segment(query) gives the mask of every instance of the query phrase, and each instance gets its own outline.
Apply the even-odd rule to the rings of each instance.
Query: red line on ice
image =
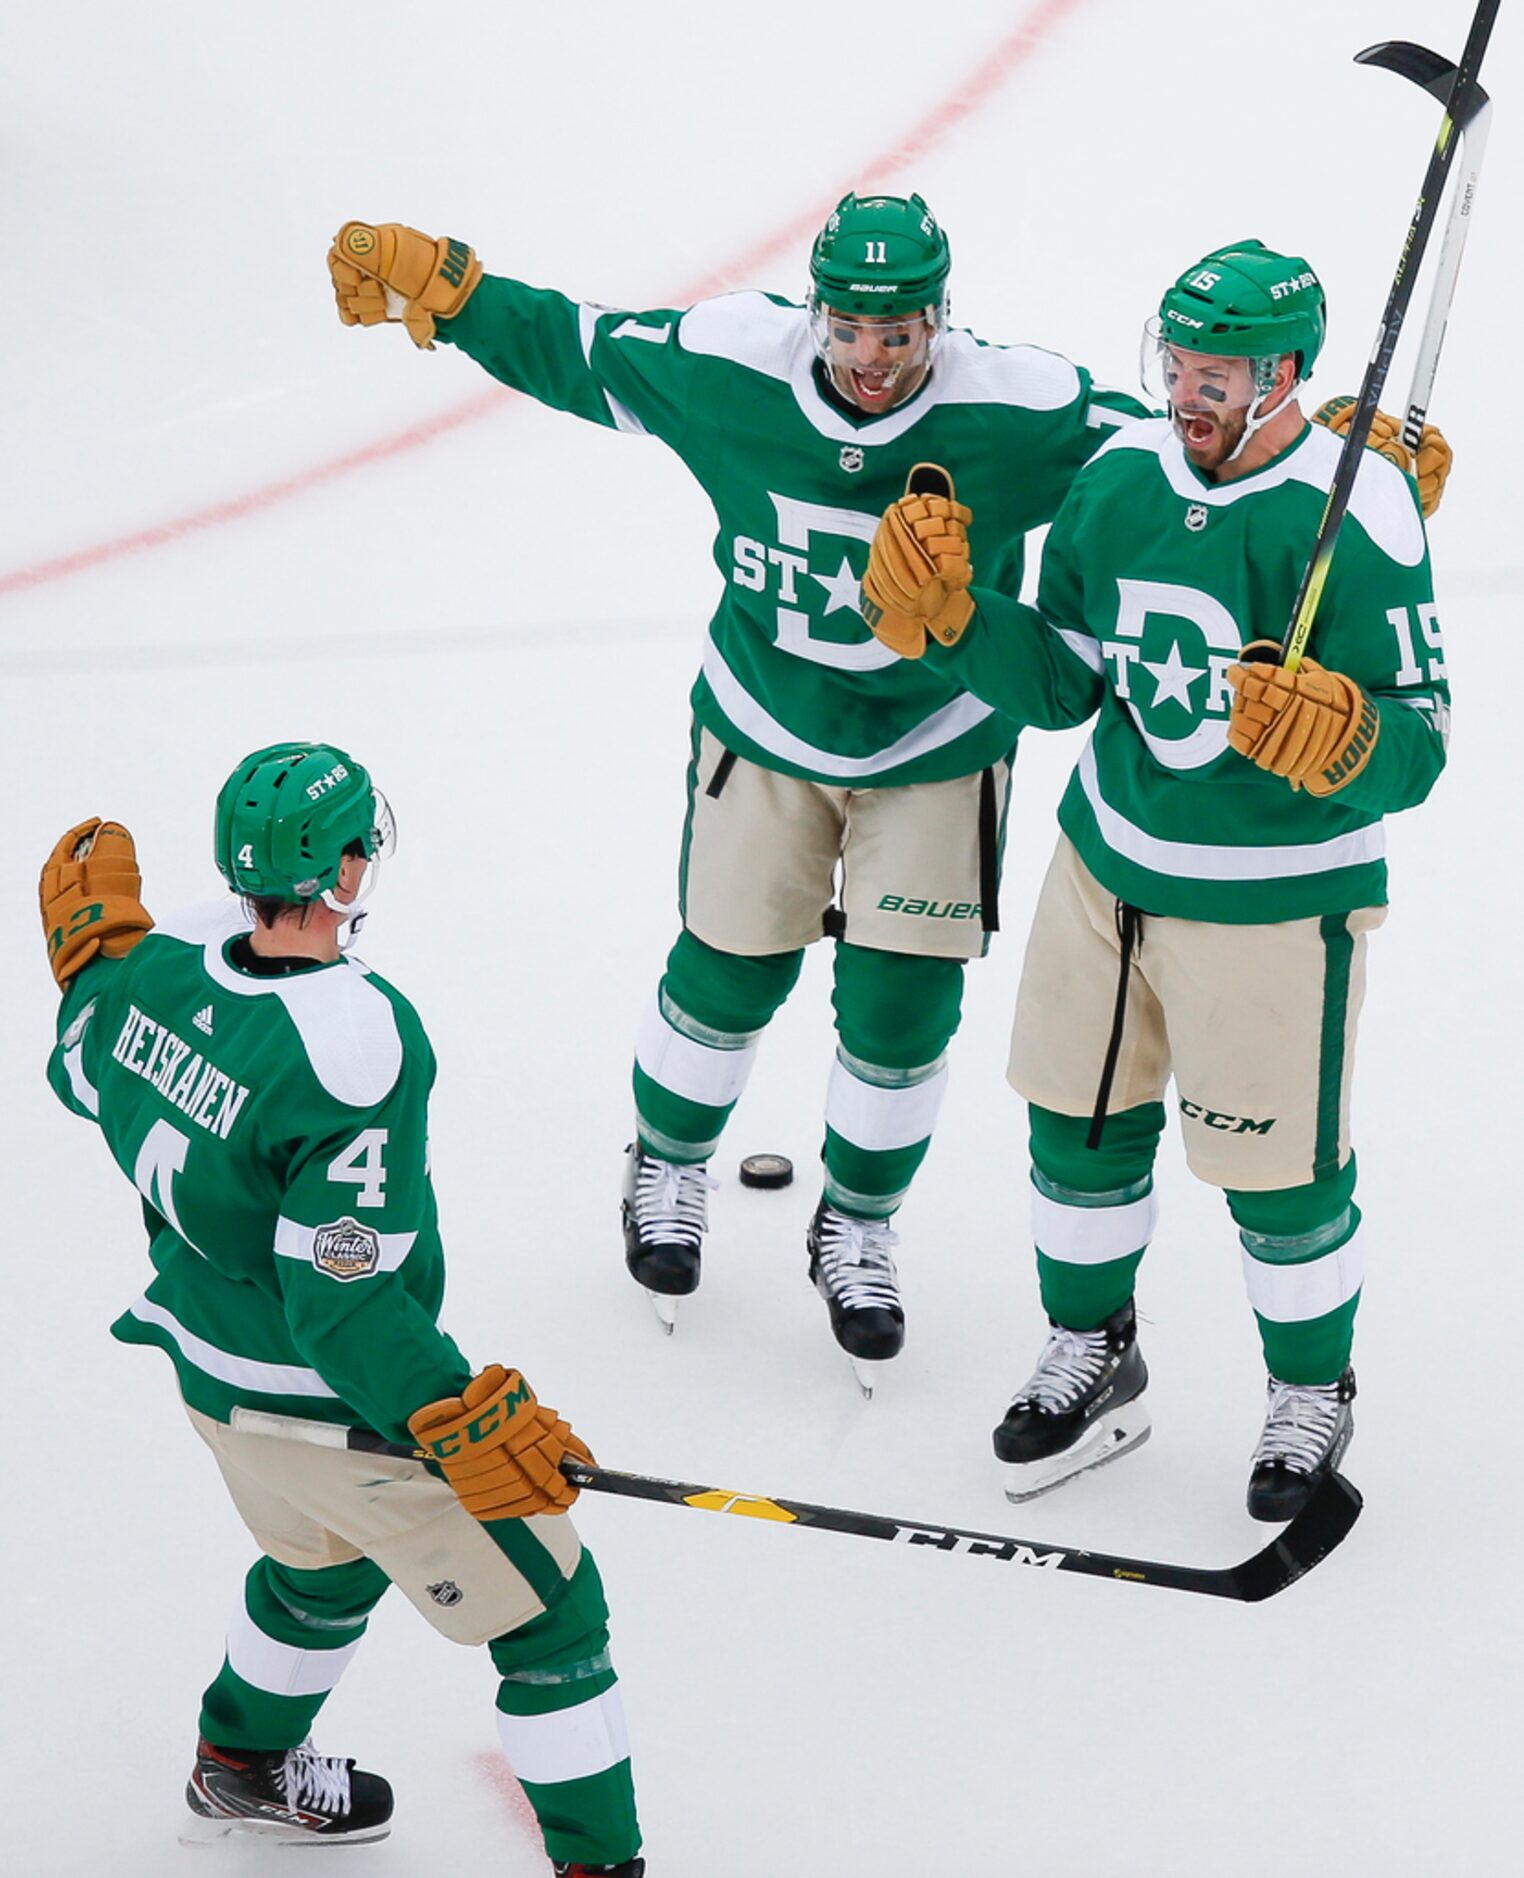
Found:
[[[55,581],[120,558],[161,547],[194,532],[206,530],[262,512],[365,467],[405,453],[475,421],[519,395],[497,385],[401,431],[252,490],[137,531],[0,575],[0,595]],[[1042,46],[1044,36],[1084,0],[1041,0],[968,78],[922,118],[906,135],[860,168],[860,177],[883,180],[930,153],[964,120],[975,112]],[[749,280],[759,268],[813,235],[836,200],[836,192],[768,235],[715,272],[677,291],[675,304],[687,304]]]
[[[506,1758],[500,1751],[482,1750],[472,1755],[480,1779],[498,1798],[515,1826],[526,1833],[538,1844],[542,1840],[538,1818],[522,1786]]]

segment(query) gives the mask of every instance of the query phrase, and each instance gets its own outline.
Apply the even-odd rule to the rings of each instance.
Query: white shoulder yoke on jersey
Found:
[[[1301,440],[1267,467],[1221,484],[1205,484],[1195,475],[1169,418],[1156,418],[1124,426],[1098,449],[1087,470],[1118,450],[1136,450],[1155,456],[1173,492],[1185,501],[1211,508],[1225,507],[1290,481],[1299,481],[1326,495],[1332,484],[1343,440],[1324,425],[1311,423]],[[1426,553],[1426,539],[1416,494],[1408,478],[1393,462],[1367,450],[1356,476],[1348,512],[1379,551],[1401,566],[1417,566]]]
[[[222,956],[227,940],[251,928],[241,902],[211,903],[183,911],[160,923],[149,937],[168,938],[201,949],[203,969],[218,989],[244,997],[274,996],[279,999],[298,1034],[313,1074],[330,1096],[350,1107],[371,1108],[383,1101],[399,1079],[404,1051],[391,999],[368,981],[368,968],[349,956],[322,970],[267,978],[237,972]]]
[[[939,346],[929,384],[905,404],[871,421],[855,423],[822,396],[814,376],[815,354],[806,308],[778,303],[759,291],[744,291],[701,302],[682,316],[677,335],[687,352],[724,359],[788,385],[802,414],[817,432],[835,442],[879,444],[895,441],[933,408],[957,404],[994,404],[1039,411],[1059,410],[1079,399],[1082,384],[1076,367],[1059,355],[1033,347],[986,345],[964,330],[948,331]]]

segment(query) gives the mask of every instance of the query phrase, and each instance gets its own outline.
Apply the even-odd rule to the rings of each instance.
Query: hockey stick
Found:
[[[1446,108],[1398,263],[1352,418],[1280,650],[1280,664],[1295,672],[1305,653],[1363,451],[1393,357],[1455,151],[1459,130],[1471,116],[1481,61],[1497,15],[1500,0],[1480,0],[1447,96]]]
[[[1361,1512],[1361,1494],[1339,1474],[1321,1481],[1302,1511],[1268,1545],[1240,1564],[1219,1568],[1189,1567],[1000,1536],[922,1521],[907,1521],[784,1499],[746,1494],[583,1464],[568,1458],[561,1465],[566,1478],[582,1489],[791,1524],[810,1525],[835,1532],[1015,1563],[1250,1602],[1271,1598],[1311,1570],[1343,1541]],[[235,1431],[302,1442],[318,1446],[419,1460],[427,1459],[422,1450],[392,1443],[371,1431],[236,1407],[230,1421]]]
[[[1483,160],[1491,115],[1491,102],[1484,88],[1473,84],[1469,110],[1455,118],[1462,137],[1464,168],[1452,196],[1426,321],[1401,430],[1402,441],[1414,453],[1419,446],[1437,370]],[[1408,41],[1382,42],[1355,55],[1355,62],[1384,68],[1412,81],[1444,105],[1453,91],[1457,67],[1434,52]]]

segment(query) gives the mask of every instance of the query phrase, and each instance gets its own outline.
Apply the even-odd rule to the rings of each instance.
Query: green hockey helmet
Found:
[[[1164,293],[1157,316],[1157,340],[1182,350],[1220,356],[1248,358],[1256,362],[1255,382],[1263,392],[1273,380],[1275,362],[1289,353],[1297,357],[1297,382],[1309,377],[1324,340],[1326,328],[1325,295],[1316,275],[1304,259],[1275,252],[1252,239],[1215,250],[1182,274]]]
[[[948,240],[921,195],[860,197],[851,192],[841,199],[817,237],[811,255],[811,309],[822,306],[860,317],[931,315],[937,329],[945,322],[950,253]]]
[[[330,744],[289,742],[268,746],[243,759],[219,792],[214,823],[214,854],[217,865],[233,892],[300,904],[328,895],[337,885],[345,852],[357,844],[372,866],[361,893],[352,904],[334,903],[336,910],[351,910],[372,888],[378,863],[395,849],[395,825],[387,801],[374,787],[367,771],[345,752]]]

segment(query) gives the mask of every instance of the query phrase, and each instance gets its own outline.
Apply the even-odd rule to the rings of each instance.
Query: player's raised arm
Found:
[[[327,256],[340,318],[347,325],[402,324],[418,346],[432,350],[437,340],[461,350],[501,382],[549,406],[611,428],[656,434],[671,442],[680,431],[686,414],[689,363],[676,336],[682,314],[673,308],[631,313],[573,300],[563,294],[485,272],[473,249],[456,239],[431,237],[399,224],[349,222],[337,234]]]

